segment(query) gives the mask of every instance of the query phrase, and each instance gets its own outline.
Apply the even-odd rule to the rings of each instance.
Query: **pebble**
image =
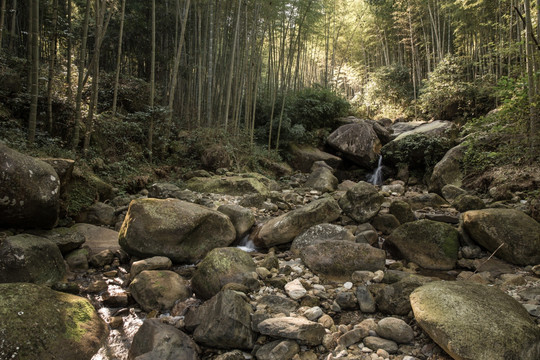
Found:
[[[291,299],[295,300],[299,300],[307,294],[307,291],[302,284],[299,279],[295,279],[285,285],[285,290]]]
[[[348,290],[352,289],[353,285],[352,282],[347,282],[345,283],[344,283],[343,287]]]

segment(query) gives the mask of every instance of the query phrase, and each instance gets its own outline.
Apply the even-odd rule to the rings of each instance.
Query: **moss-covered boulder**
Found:
[[[366,182],[362,181],[349,190],[345,194],[339,201],[339,205],[348,216],[360,223],[365,223],[372,219],[379,211],[384,200],[384,198],[378,191],[376,187]]]
[[[297,236],[309,228],[315,225],[336,220],[342,214],[338,204],[333,198],[327,197],[312,202],[303,207],[299,208],[267,221],[261,228],[255,240],[255,244],[260,247],[271,247],[276,245],[289,243]]]
[[[90,360],[99,349],[108,335],[108,328],[87,299],[69,294],[54,291],[44,286],[25,283],[11,283],[9,284],[0,284],[0,354],[2,359],[39,360],[68,359]]]
[[[362,167],[371,168],[377,161],[382,145],[371,123],[365,120],[358,120],[357,122],[341,126],[330,135],[327,140],[328,145],[337,150],[343,153],[345,157]]]
[[[127,253],[140,257],[165,256],[177,263],[193,263],[203,258],[211,250],[218,247],[224,247],[229,245],[236,239],[236,231],[229,218],[225,215],[202,206],[175,199],[138,199],[131,202],[126,216],[119,233],[119,244]]]
[[[213,193],[240,196],[249,193],[257,193],[265,195],[268,193],[268,189],[265,184],[255,177],[247,176],[214,176],[212,177],[196,177],[189,179],[186,183],[186,187],[191,190],[202,193]]]
[[[215,295],[228,283],[244,283],[249,279],[253,279],[253,273],[256,269],[256,266],[250,255],[238,248],[218,248],[209,252],[207,256],[200,262],[197,269],[192,278],[192,287],[197,296],[204,299],[208,299]]]
[[[183,301],[191,296],[191,292],[187,285],[187,282],[179,275],[173,271],[165,270],[144,270],[138,274],[130,284],[129,289],[133,297],[144,310],[149,312],[153,310],[163,311],[170,310],[177,300]]]
[[[52,285],[62,279],[65,273],[65,264],[61,253],[57,246],[52,242],[45,238],[28,234],[21,234],[9,237],[0,243],[0,283],[15,282],[27,282],[41,284]]]
[[[289,150],[291,157],[290,162],[294,169],[301,171],[305,173],[309,173],[314,163],[318,161],[323,161],[335,170],[342,164],[342,159],[336,156],[322,151],[314,147],[307,145],[301,145],[291,144]]]
[[[391,250],[396,250],[404,258],[408,261],[411,261],[426,269],[443,270],[448,270],[453,269],[456,263],[459,249],[459,234],[457,230],[449,224],[428,220],[413,221],[402,225],[393,231],[386,241]]]
[[[42,228],[49,229],[54,227],[58,221],[60,201],[60,178],[52,166],[40,160],[18,152],[0,143],[0,228]]]
[[[430,337],[454,359],[495,360],[535,360],[540,358],[540,329],[522,305],[506,294],[495,288],[468,282],[448,282],[436,281],[416,289],[410,296],[411,305],[417,322]]]
[[[491,252],[497,251],[496,256],[513,264],[520,265],[535,265],[540,263],[540,224],[524,213],[520,211],[512,209],[484,209],[482,210],[475,210],[466,212],[462,215],[464,228],[474,241]]]
[[[320,193],[332,192],[336,190],[339,182],[337,178],[333,175],[332,170],[325,167],[318,167],[310,174],[305,184],[305,187],[316,190],[322,192]]]
[[[341,226],[327,223],[323,223],[311,227],[296,237],[291,244],[290,250],[295,255],[299,255],[301,250],[306,247],[323,241],[341,240],[355,242],[355,237],[350,230]]]
[[[441,194],[443,188],[447,185],[452,185],[458,187],[462,186],[462,183],[464,176],[462,169],[462,164],[466,148],[463,144],[458,146],[451,148],[444,156],[434,167],[429,183],[429,191],[436,193]]]

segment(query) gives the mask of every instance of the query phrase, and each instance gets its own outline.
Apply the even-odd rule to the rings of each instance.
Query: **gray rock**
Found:
[[[452,206],[460,212],[464,212],[472,210],[478,210],[483,209],[486,207],[484,202],[479,197],[471,195],[466,194],[458,196],[452,203]]]
[[[178,359],[187,360],[199,360],[198,352],[200,351],[197,346],[189,336],[172,326],[163,323],[158,319],[146,319],[135,335],[129,350],[129,359],[138,360],[174,360]]]
[[[226,215],[195,204],[175,199],[140,199],[131,201],[129,209],[119,234],[118,243],[128,253],[139,257],[164,256],[170,258],[173,262],[190,263],[200,260],[212,249],[229,245],[236,239],[236,232],[232,223]]]
[[[354,241],[355,239],[354,235],[347,229],[341,226],[332,224],[324,223],[326,224],[319,224],[311,227],[296,237],[291,244],[290,250],[296,255],[300,254],[301,249],[319,242],[329,240],[337,240]]]
[[[394,341],[385,339],[378,337],[373,336],[369,336],[365,338],[364,339],[364,345],[369,348],[375,351],[382,349],[391,354],[397,353],[398,349],[398,346]]]
[[[339,205],[346,214],[359,223],[365,223],[372,219],[379,211],[384,200],[384,196],[380,195],[376,187],[366,182],[361,181],[355,186],[346,192],[344,196],[339,201]]]
[[[290,147],[291,160],[291,164],[295,170],[299,170],[304,173],[309,173],[314,163],[320,161],[324,161],[328,165],[334,169],[336,169],[342,164],[342,159],[336,156],[322,151],[314,147],[307,145],[300,145],[292,144]]]
[[[74,228],[58,227],[51,230],[37,230],[31,231],[31,233],[40,236],[44,237],[48,239],[57,245],[63,255],[65,255],[74,250],[79,248],[85,243],[86,239],[84,235],[78,232]],[[115,238],[116,242],[118,240]]]
[[[0,142],[0,187],[2,191],[0,201],[0,228],[36,228],[51,229],[57,224],[58,220],[60,200],[60,178],[52,166],[42,161],[23,154],[9,148]]]
[[[235,176],[214,176],[209,178],[205,177],[196,177],[189,179],[186,183],[186,187],[191,190],[201,193],[212,193],[239,196],[249,193],[258,193],[264,195],[268,194],[269,190],[265,183],[270,181],[270,180],[261,175],[255,176],[243,176],[237,175]]]
[[[417,322],[428,335],[451,356],[456,359],[498,360],[509,359],[531,360],[540,359],[540,329],[527,312],[517,301],[496,288],[467,282],[446,282],[438,281],[422,286],[411,294],[411,305]]]
[[[361,341],[366,337],[369,335],[369,330],[363,327],[359,327],[352,330],[348,331],[338,338],[337,343],[341,346],[345,348],[347,348],[350,346],[360,342]]]
[[[357,287],[356,295],[360,309],[363,313],[374,313],[376,310],[376,305],[375,300],[371,293],[368,289],[367,287],[362,285]]]
[[[87,223],[100,226],[102,225],[107,226],[112,226],[116,223],[116,219],[115,210],[111,205],[105,204],[101,202],[97,202],[84,211],[78,216],[77,221],[80,222]]]
[[[232,223],[236,231],[237,239],[242,239],[250,230],[255,223],[255,218],[253,213],[248,209],[241,206],[232,204],[222,205],[216,210],[223,213],[228,216]]]
[[[325,333],[324,327],[318,323],[310,321],[304,318],[284,317],[280,317],[278,318],[272,318],[264,320],[258,325],[258,329],[261,334],[266,335],[290,339],[299,341],[301,343],[312,346],[316,346],[321,344]]]
[[[305,184],[305,187],[315,190],[322,192],[320,193],[332,192],[336,190],[338,185],[338,179],[335,177],[330,169],[323,167],[319,167],[312,172],[309,176]]]
[[[25,282],[40,284],[51,285],[59,281],[64,277],[66,269],[63,257],[60,251],[56,245],[48,239],[28,234],[21,234],[8,237],[0,243],[0,283]]]
[[[65,260],[69,267],[70,271],[85,271],[89,269],[89,253],[88,249],[84,248],[82,249],[78,249],[73,251],[69,253],[65,256]]]
[[[351,310],[357,308],[357,299],[353,292],[347,291],[339,291],[336,296],[336,300],[335,300],[342,310]]]
[[[399,281],[390,285],[385,286],[382,290],[377,293],[376,300],[377,308],[383,313],[391,315],[399,315],[403,316],[408,314],[411,310],[411,305],[409,299],[410,294],[417,288],[429,281],[420,277],[406,277]]]
[[[91,256],[88,263],[94,267],[99,268],[106,266],[104,265],[110,265],[113,261],[115,257],[114,253],[110,250],[108,249],[100,252]]]
[[[148,189],[148,197],[153,198],[163,199],[170,198],[176,198],[175,194],[182,190],[176,185],[169,183],[153,183]]]
[[[165,311],[171,309],[177,300],[183,301],[191,296],[191,292],[187,285],[187,283],[181,276],[174,272],[166,270],[146,270],[138,274],[128,287],[133,297],[137,302],[145,311],[149,312],[153,310]]]
[[[172,262],[169,258],[165,257],[158,256],[133,262],[131,266],[130,273],[130,277],[132,280],[141,272],[145,270],[169,270],[172,266]]]
[[[400,224],[404,224],[409,222],[416,221],[415,216],[411,208],[410,204],[404,201],[397,200],[392,202],[389,208],[389,212],[396,217]]]
[[[287,298],[281,296],[273,295],[266,295],[259,299],[258,304],[266,306],[266,312],[272,314],[284,313],[287,317],[290,313],[294,313],[298,306],[297,302]]]
[[[345,157],[359,165],[364,167],[369,168],[377,161],[382,144],[373,128],[373,125],[367,121],[358,121],[358,122],[341,126],[331,134],[327,139],[327,143],[333,148],[343,153]]]
[[[278,340],[266,344],[259,348],[256,353],[257,360],[291,360],[294,356],[300,352],[300,348],[296,341],[289,340]]]
[[[462,167],[462,162],[465,155],[466,147],[461,144],[449,150],[445,155],[435,166],[429,182],[429,192],[440,193],[445,185],[453,185],[457,187],[461,187],[464,175],[461,169]]]
[[[427,194],[423,194],[407,199],[410,205],[412,210],[418,210],[429,207],[435,209],[444,207],[449,205],[447,201],[437,194],[433,193],[429,193]]]
[[[251,329],[251,314],[252,310],[250,305],[244,297],[233,291],[229,290],[224,290],[203,304],[197,311],[199,319],[199,323],[194,332],[193,337],[196,342],[208,347],[223,349],[252,349],[255,341],[255,334]]]
[[[110,250],[115,251],[120,250],[118,236],[118,232],[107,228],[89,224],[79,223],[72,226],[69,230],[84,237],[84,245],[90,249],[91,253],[95,254],[105,250]]]
[[[386,235],[390,234],[392,231],[400,226],[400,221],[392,214],[383,213],[385,214],[378,213],[372,220],[372,224],[376,230],[381,232]]]
[[[400,319],[392,317],[386,317],[388,318],[381,319],[377,325],[376,331],[378,335],[382,337],[396,342],[402,344],[410,343],[414,338],[414,332],[412,328],[404,321]]]
[[[449,185],[445,185],[442,189],[441,192],[444,198],[449,202],[453,202],[458,196],[462,195],[467,194],[467,191],[459,187],[454,185],[448,184]]]
[[[260,247],[264,247],[268,248],[272,246],[289,243],[297,236],[314,225],[334,221],[340,216],[341,210],[336,201],[332,198],[323,198],[314,201],[302,207],[279,216],[268,221],[262,226],[255,240],[255,244]]]
[[[256,266],[250,255],[238,248],[218,248],[211,251],[199,264],[197,269],[192,278],[192,287],[197,296],[203,299],[209,299],[218,293],[225,285],[231,283],[244,284],[251,278],[253,281],[252,273],[256,271]]]

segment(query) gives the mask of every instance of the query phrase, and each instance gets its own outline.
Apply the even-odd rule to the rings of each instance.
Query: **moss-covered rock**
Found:
[[[540,330],[523,306],[514,299],[495,288],[468,282],[448,282],[436,281],[423,286],[415,290],[410,297],[411,305],[417,322],[428,335],[454,359],[499,360],[535,360],[540,358]]]
[[[236,231],[229,218],[225,215],[202,206],[175,199],[139,199],[131,202],[124,221],[119,233],[119,244],[127,253],[140,257],[165,256],[177,263],[193,263],[203,258],[211,250],[218,247],[224,247],[229,245],[236,239]]]
[[[28,234],[21,234],[9,237],[0,243],[0,283],[13,282],[28,282],[40,284],[52,285],[62,279],[65,273],[65,265],[60,251],[56,245],[51,241],[45,238]]]
[[[420,220],[402,225],[393,231],[386,241],[391,250],[395,250],[408,261],[411,261],[426,269],[445,270],[453,269],[457,260],[459,245],[459,236],[458,232],[455,228],[448,224],[429,220]]]
[[[342,164],[342,159],[336,156],[322,151],[314,147],[307,145],[301,145],[291,144],[289,151],[291,155],[291,159],[290,162],[294,169],[299,170],[305,173],[309,173],[314,163],[318,161],[323,161],[335,170]]]
[[[46,287],[27,283],[11,283],[9,284],[0,284],[0,355],[2,359],[39,360],[68,359],[91,359],[108,335],[108,327],[99,316],[91,304],[84,298],[54,291]]]
[[[163,311],[170,310],[177,300],[182,301],[190,297],[191,292],[187,286],[187,282],[179,275],[173,271],[165,270],[144,270],[137,275],[129,286],[130,291],[136,301],[144,310],[149,312],[153,310]]]
[[[114,196],[113,186],[105,182],[95,174],[89,168],[75,166],[71,177],[69,181],[65,186],[65,199],[63,199],[66,213],[70,216],[75,216],[82,210],[86,209],[92,205],[96,200],[103,201],[112,199]]]
[[[268,189],[260,180],[255,177],[231,176],[226,177],[218,176],[214,176],[209,178],[205,177],[196,177],[189,179],[186,183],[187,188],[193,191],[204,193],[215,193],[239,196],[248,193],[258,193],[264,195],[268,193]]]
[[[248,279],[253,279],[252,273],[256,270],[256,266],[250,255],[238,248],[218,248],[209,252],[207,256],[200,263],[192,279],[192,283],[193,289],[197,296],[204,299],[208,299],[217,294],[226,284],[233,283],[243,284]]]
[[[339,205],[346,214],[359,223],[365,223],[372,219],[379,211],[384,200],[384,198],[378,191],[376,187],[366,182],[362,181],[349,190],[345,194],[339,201]]]

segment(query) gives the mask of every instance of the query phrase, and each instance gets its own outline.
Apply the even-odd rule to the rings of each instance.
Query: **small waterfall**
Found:
[[[236,247],[246,252],[251,252],[256,251],[256,247],[253,242],[254,241],[249,240],[249,234],[248,234],[241,239],[239,245]]]
[[[372,174],[368,175],[367,180],[370,183],[374,185],[382,185],[383,183],[382,162],[382,155],[379,155],[378,164],[377,168],[375,170]]]

